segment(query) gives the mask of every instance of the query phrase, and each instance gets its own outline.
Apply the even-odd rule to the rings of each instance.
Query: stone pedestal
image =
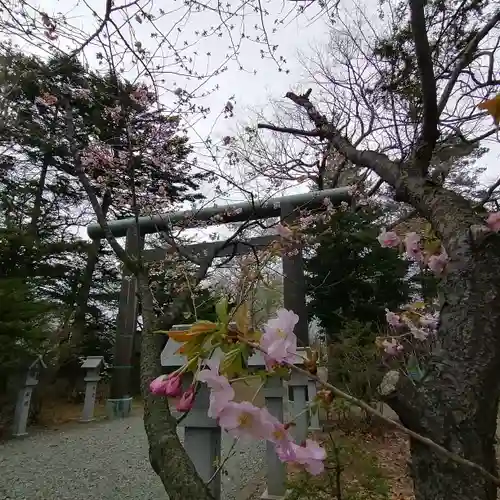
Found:
[[[28,368],[25,376],[22,381],[22,388],[19,390],[14,417],[12,433],[13,437],[21,437],[27,435],[27,425],[29,414],[31,399],[33,390],[38,383],[40,371],[43,368],[47,368],[41,356],[38,356]]]
[[[86,386],[84,404],[80,421],[83,422],[89,422],[94,420],[94,412],[97,389],[97,385],[100,379],[100,371],[105,359],[101,356],[89,356],[82,362],[82,368],[86,370],[86,376],[84,379]]]
[[[210,391],[205,384],[200,384],[193,407],[179,425],[184,428],[184,446],[196,469],[201,478],[207,483],[209,482],[209,488],[215,500],[220,500],[221,496],[221,472],[219,469],[221,461],[221,430],[216,421],[208,416],[209,401]],[[186,375],[185,385],[189,386],[191,382]]]
[[[131,412],[133,399],[132,397],[125,397],[127,398],[111,399],[106,400],[106,414],[109,419],[125,418],[129,416]]]

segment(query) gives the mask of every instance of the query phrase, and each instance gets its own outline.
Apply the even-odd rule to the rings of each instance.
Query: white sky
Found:
[[[283,3],[273,0],[253,0],[249,3],[243,3],[231,1],[233,11],[236,5],[240,5],[239,14],[244,14],[244,20],[235,18],[226,20],[224,28],[234,23],[235,27],[231,32],[234,44],[240,38],[239,34],[243,29],[247,35],[262,37],[260,14],[252,11],[252,5],[259,4],[270,12],[264,19],[271,45],[278,44],[277,57],[282,56],[288,61],[285,67],[289,72],[278,72],[276,63],[269,59],[261,59],[258,44],[246,39],[239,50],[238,61],[232,60],[227,63],[227,71],[206,81],[165,73],[163,103],[172,105],[175,101],[174,90],[179,87],[188,91],[203,83],[202,91],[207,91],[215,85],[219,86],[218,90],[209,96],[196,102],[210,107],[212,111],[206,119],[192,121],[189,133],[198,148],[201,157],[207,153],[200,143],[209,136],[215,144],[225,136],[234,134],[238,122],[248,122],[253,113],[250,109],[265,108],[270,98],[276,100],[305,80],[305,73],[297,58],[298,51],[307,56],[311,51],[311,46],[327,45],[329,32],[324,18],[315,19],[318,9],[314,4],[302,15],[286,14],[293,8],[306,3],[288,1]],[[141,41],[143,47],[154,50],[162,36],[167,37],[171,46],[169,51],[166,45],[163,50],[164,59],[158,58],[158,64],[164,65],[165,60],[172,62],[172,46],[184,50],[180,53],[195,59],[198,72],[208,68],[208,73],[219,67],[229,49],[231,42],[227,29],[223,29],[223,37],[213,35],[203,39],[201,33],[221,23],[217,8],[225,8],[213,0],[206,1],[214,7],[213,11],[192,12],[189,18],[184,18],[186,8],[182,0],[155,1],[139,0],[139,4],[144,6],[144,11],[158,13],[160,7],[168,13],[153,26],[148,21],[138,22],[132,21],[136,39]],[[36,2],[40,9],[51,16],[63,13],[70,24],[79,28],[86,33],[93,33],[98,23],[92,16],[92,9],[102,16],[104,9],[104,0],[44,0]],[[488,155],[481,160],[481,164],[487,165],[488,169],[482,178],[485,184],[495,179],[500,173],[498,163],[500,148],[497,141]],[[226,101],[235,95],[234,118],[226,119],[220,116]],[[139,65],[132,65],[127,61],[123,75],[129,79],[134,79]],[[91,66],[98,67],[95,57],[96,47],[88,47],[85,52]],[[242,200],[242,193],[230,188],[227,199]],[[62,50],[66,50],[67,39],[62,36],[56,42]],[[362,4],[372,8],[377,5],[377,0],[365,0]],[[293,186],[288,192],[305,191],[306,186]],[[272,33],[274,19],[284,22],[278,24],[276,33]],[[210,185],[204,189],[209,199],[213,199]],[[24,50],[33,51],[33,47],[19,41]],[[115,7],[124,4],[126,0],[115,0]],[[349,0],[344,0],[343,4],[347,7],[355,5]],[[252,185],[252,189],[259,198],[258,185]],[[244,67],[243,72],[238,67],[240,62]],[[115,22],[119,23],[119,16],[114,16]],[[219,199],[217,204],[223,204],[225,200]],[[277,197],[283,193],[276,192]]]

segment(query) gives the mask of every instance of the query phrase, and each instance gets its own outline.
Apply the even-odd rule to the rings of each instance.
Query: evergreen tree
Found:
[[[318,318],[330,341],[337,340],[341,331],[349,323],[356,321],[362,324],[370,324],[372,332],[385,325],[385,308],[395,309],[408,301],[412,288],[412,283],[408,277],[409,263],[399,257],[394,250],[382,248],[377,240],[380,228],[377,224],[377,219],[380,215],[379,210],[367,208],[359,211],[336,211],[326,223],[319,223],[311,229],[317,235],[318,245],[316,251],[306,258],[307,293],[310,298],[309,305],[310,314]]]
[[[94,219],[83,191],[75,177],[74,155],[69,146],[64,102],[68,99],[73,113],[74,139],[81,154],[102,153],[118,159],[125,151],[134,150],[134,164],[120,172],[89,166],[94,189],[100,200],[102,211],[111,218],[130,217],[137,209],[144,213],[158,205],[169,211],[176,203],[201,197],[196,191],[201,174],[194,172],[187,137],[178,133],[179,120],[159,107],[154,95],[138,85],[133,85],[112,74],[104,76],[86,71],[76,60],[58,57],[46,62],[14,52],[7,52],[2,61],[4,69],[0,83],[3,93],[3,125],[0,129],[0,142],[9,153],[2,155],[1,160],[5,166],[1,189],[10,198],[6,204],[11,218],[15,217],[17,226],[30,233],[36,246],[45,250],[46,261],[51,268],[49,281],[46,274],[40,273],[44,291],[75,311],[73,334],[76,342],[85,337],[87,325],[100,323],[95,316],[101,307],[113,306],[117,296],[116,283],[118,268],[110,259],[106,246],[99,242],[85,243],[76,234],[75,227],[85,225]]]

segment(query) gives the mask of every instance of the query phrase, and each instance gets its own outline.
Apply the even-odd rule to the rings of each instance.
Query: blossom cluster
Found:
[[[386,309],[386,321],[394,329],[397,334],[389,338],[376,340],[378,344],[387,354],[395,356],[405,350],[401,340],[408,337],[412,337],[417,340],[423,341],[436,334],[438,326],[438,314],[429,312],[423,313],[414,309],[409,312],[405,311],[400,315]],[[446,251],[442,245],[439,252],[425,251],[421,236],[414,232],[408,233],[403,240],[396,232],[383,229],[377,239],[383,248],[403,249],[407,258],[419,264],[423,268],[427,267],[437,276],[443,276],[446,272],[449,259]],[[491,212],[486,219],[486,225],[491,232],[500,232],[500,212]]]
[[[235,392],[228,378],[220,372],[220,360],[205,359],[202,368],[195,375],[195,381],[207,384],[210,390],[210,401],[208,416],[217,420],[220,427],[231,435],[238,438],[243,437],[266,440],[274,444],[277,455],[283,462],[292,463],[300,466],[313,475],[320,474],[324,469],[325,451],[316,441],[308,439],[300,445],[295,443],[288,430],[290,425],[280,421],[265,408],[259,408],[249,401],[234,402]],[[297,356],[297,339],[293,331],[299,319],[294,312],[281,308],[275,317],[266,323],[258,345],[263,353],[267,370],[271,372],[278,366],[292,365]],[[167,376],[163,375],[151,382],[150,389],[154,394],[180,398],[175,408],[179,411],[188,411],[192,408],[196,395],[195,384],[191,385],[184,393],[182,389],[181,374],[185,367]]]
[[[433,253],[425,252],[423,248],[421,236],[415,232],[408,233],[403,241],[400,238],[395,232],[383,229],[378,239],[382,247],[389,248],[398,248],[403,245],[407,258],[418,263],[423,267],[427,266],[435,275],[440,276],[444,274],[448,261],[448,256],[446,251],[442,245],[439,253]]]

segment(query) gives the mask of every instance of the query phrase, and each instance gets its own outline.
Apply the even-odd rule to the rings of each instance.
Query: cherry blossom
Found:
[[[283,238],[288,240],[292,239],[293,233],[290,228],[281,224],[276,225],[277,234]]]
[[[415,339],[423,341],[426,340],[429,335],[429,332],[424,330],[417,327],[413,324],[409,322],[409,328],[411,333]]]
[[[58,102],[58,98],[55,96],[48,93],[44,93],[40,96],[35,97],[35,103],[38,104],[48,107],[56,105]]]
[[[390,355],[396,355],[403,350],[403,346],[395,339],[389,339],[391,340],[384,339],[381,344],[385,352]]]
[[[404,242],[405,246],[406,252],[407,257],[417,262],[423,262],[423,255],[420,244],[421,238],[416,232],[412,232],[407,234]]]
[[[386,320],[388,324],[394,327],[399,327],[403,325],[400,316],[386,309]]]
[[[255,406],[251,403],[244,401],[239,403],[231,401],[226,404],[219,413],[219,426],[235,437],[252,437],[256,439],[269,439],[272,435],[274,428],[271,422],[268,420],[266,412],[262,409]]]
[[[84,167],[92,168],[93,167],[105,168],[113,166],[115,164],[115,160],[114,153],[113,149],[109,147],[102,143],[91,143],[82,153],[81,158],[81,162]]]
[[[391,231],[386,231],[384,227],[380,234],[377,238],[381,246],[385,248],[393,248],[398,247],[401,242],[400,238],[395,232]]]
[[[153,380],[150,385],[150,389],[153,394],[162,395],[169,397],[179,397],[182,392],[182,384],[180,375],[176,374],[171,374],[167,376],[162,375]]]
[[[438,276],[442,275],[445,269],[448,262],[448,256],[444,248],[442,248],[441,253],[437,255],[433,255],[429,257],[428,264],[429,269],[436,275]]]
[[[82,88],[77,88],[72,91],[72,95],[75,99],[79,99],[86,100],[90,98],[91,94],[91,93],[90,89]]]
[[[264,327],[264,334],[260,341],[260,346],[271,360],[279,363],[284,362],[293,362],[297,351],[297,339],[293,331],[300,318],[294,312],[284,309],[278,309],[276,318],[269,320]]]
[[[272,432],[268,439],[271,443],[275,444],[278,456],[282,457],[282,461],[293,461],[295,458],[295,454],[293,446],[292,447],[293,439],[288,431],[288,427],[268,412],[268,410],[263,408],[264,416],[272,425]]]
[[[206,383],[211,390],[210,399],[210,404],[208,412],[208,415],[213,418],[217,418],[224,407],[228,402],[232,401],[235,395],[234,390],[225,376],[219,374],[219,367],[220,361],[216,360],[207,360],[206,363],[209,368],[200,371],[197,376],[197,380]]]
[[[147,105],[149,101],[147,88],[145,86],[137,89],[132,92],[131,92],[129,96],[131,100],[142,106],[146,106]]]
[[[487,225],[491,231],[498,232],[500,231],[500,212],[493,212],[488,215],[486,222]]]
[[[162,375],[154,379],[150,384],[150,390],[153,394],[158,395],[165,395],[165,389],[167,381],[167,377],[166,375]]]
[[[426,314],[419,319],[419,323],[424,327],[428,328],[432,330],[436,330],[438,325],[438,318],[432,315],[428,314]]]
[[[176,405],[176,409],[180,412],[185,412],[189,411],[193,407],[195,396],[195,388],[192,384],[182,395],[180,400]]]
[[[284,461],[292,462],[301,466],[312,475],[320,475],[324,470],[324,461],[326,458],[326,451],[321,447],[315,441],[308,439],[303,447],[291,442],[294,455],[294,460],[288,460],[281,450],[277,451],[279,458]]]

